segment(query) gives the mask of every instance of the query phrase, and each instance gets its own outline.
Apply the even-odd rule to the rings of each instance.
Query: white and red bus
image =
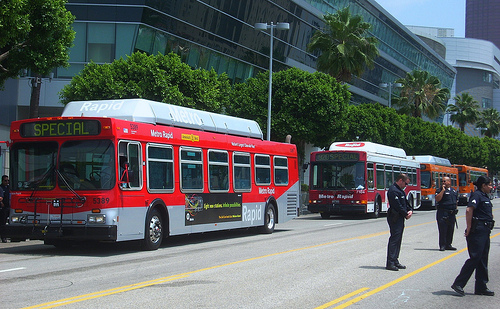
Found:
[[[310,162],[310,182],[308,211],[315,213],[320,213],[322,218],[329,218],[331,214],[370,214],[374,217],[378,217],[381,212],[388,212],[387,191],[394,181],[397,174],[404,173],[410,177],[410,183],[405,189],[410,205],[415,209],[420,208],[420,176],[419,169],[420,165],[417,161],[406,158],[405,150],[370,142],[336,142],[331,145],[328,151],[320,151],[311,153]]]
[[[253,121],[140,99],[83,101],[68,103],[61,117],[21,120],[12,123],[10,148],[11,166],[11,208],[10,219],[3,235],[15,241],[38,238],[48,244],[64,246],[80,241],[119,241],[141,240],[144,249],[157,250],[165,236],[238,228],[259,227],[266,233],[273,233],[276,223],[283,223],[295,217],[299,204],[299,184],[296,148],[294,144],[264,141],[259,125]]]

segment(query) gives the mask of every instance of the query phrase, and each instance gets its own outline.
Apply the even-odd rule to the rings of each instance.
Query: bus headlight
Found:
[[[90,224],[105,224],[106,222],[106,216],[103,214],[91,214],[87,215],[87,222]]]
[[[10,221],[12,223],[21,223],[26,224],[27,220],[27,216],[25,215],[13,215],[15,216],[11,216]]]

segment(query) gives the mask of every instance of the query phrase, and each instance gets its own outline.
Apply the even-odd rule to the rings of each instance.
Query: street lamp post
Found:
[[[382,83],[378,85],[383,88],[388,88],[389,98],[388,105],[391,109],[392,105],[391,99],[392,97],[392,91],[393,87],[400,88],[402,87],[402,84],[400,83],[394,83],[388,82],[390,83]]]
[[[289,30],[289,23],[278,23],[274,25],[272,21],[270,24],[264,23],[255,23],[255,30],[265,30],[270,29],[270,51],[269,74],[269,82],[268,105],[267,129],[267,140],[270,141],[271,123],[271,109],[272,87],[272,73],[273,51],[273,39],[274,27],[278,30]]]

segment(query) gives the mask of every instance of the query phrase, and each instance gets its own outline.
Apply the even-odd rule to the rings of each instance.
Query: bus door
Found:
[[[143,233],[150,200],[145,195],[142,191],[143,185],[143,173],[142,146],[140,142],[134,141],[119,141],[118,146],[118,165],[117,188],[119,195],[120,202],[118,206],[119,225],[118,230],[118,237],[123,240],[131,238],[132,239]],[[138,220],[138,218],[143,218],[143,220]]]

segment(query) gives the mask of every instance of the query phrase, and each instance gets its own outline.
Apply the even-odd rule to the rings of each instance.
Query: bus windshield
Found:
[[[467,174],[463,172],[461,172],[457,175],[459,175],[459,186],[467,186]]]
[[[332,162],[325,162],[315,163],[313,166],[313,181],[312,179],[313,189],[347,190],[361,190],[366,188],[365,179],[365,166],[364,162],[349,162],[336,161]]]
[[[115,170],[114,147],[110,140],[85,140],[83,141],[73,141],[65,142],[61,147],[59,162],[59,169],[60,175],[59,186],[63,189],[67,190],[71,188],[75,190],[90,190],[111,189],[114,185],[116,181]]]
[[[428,171],[422,171],[421,174],[421,188],[423,189],[427,189],[431,188],[431,173]]]
[[[56,142],[34,142],[32,143],[20,143],[14,144],[11,150],[11,171],[12,175],[11,190],[50,190],[54,188],[55,184],[55,175],[54,171],[58,145]]]

